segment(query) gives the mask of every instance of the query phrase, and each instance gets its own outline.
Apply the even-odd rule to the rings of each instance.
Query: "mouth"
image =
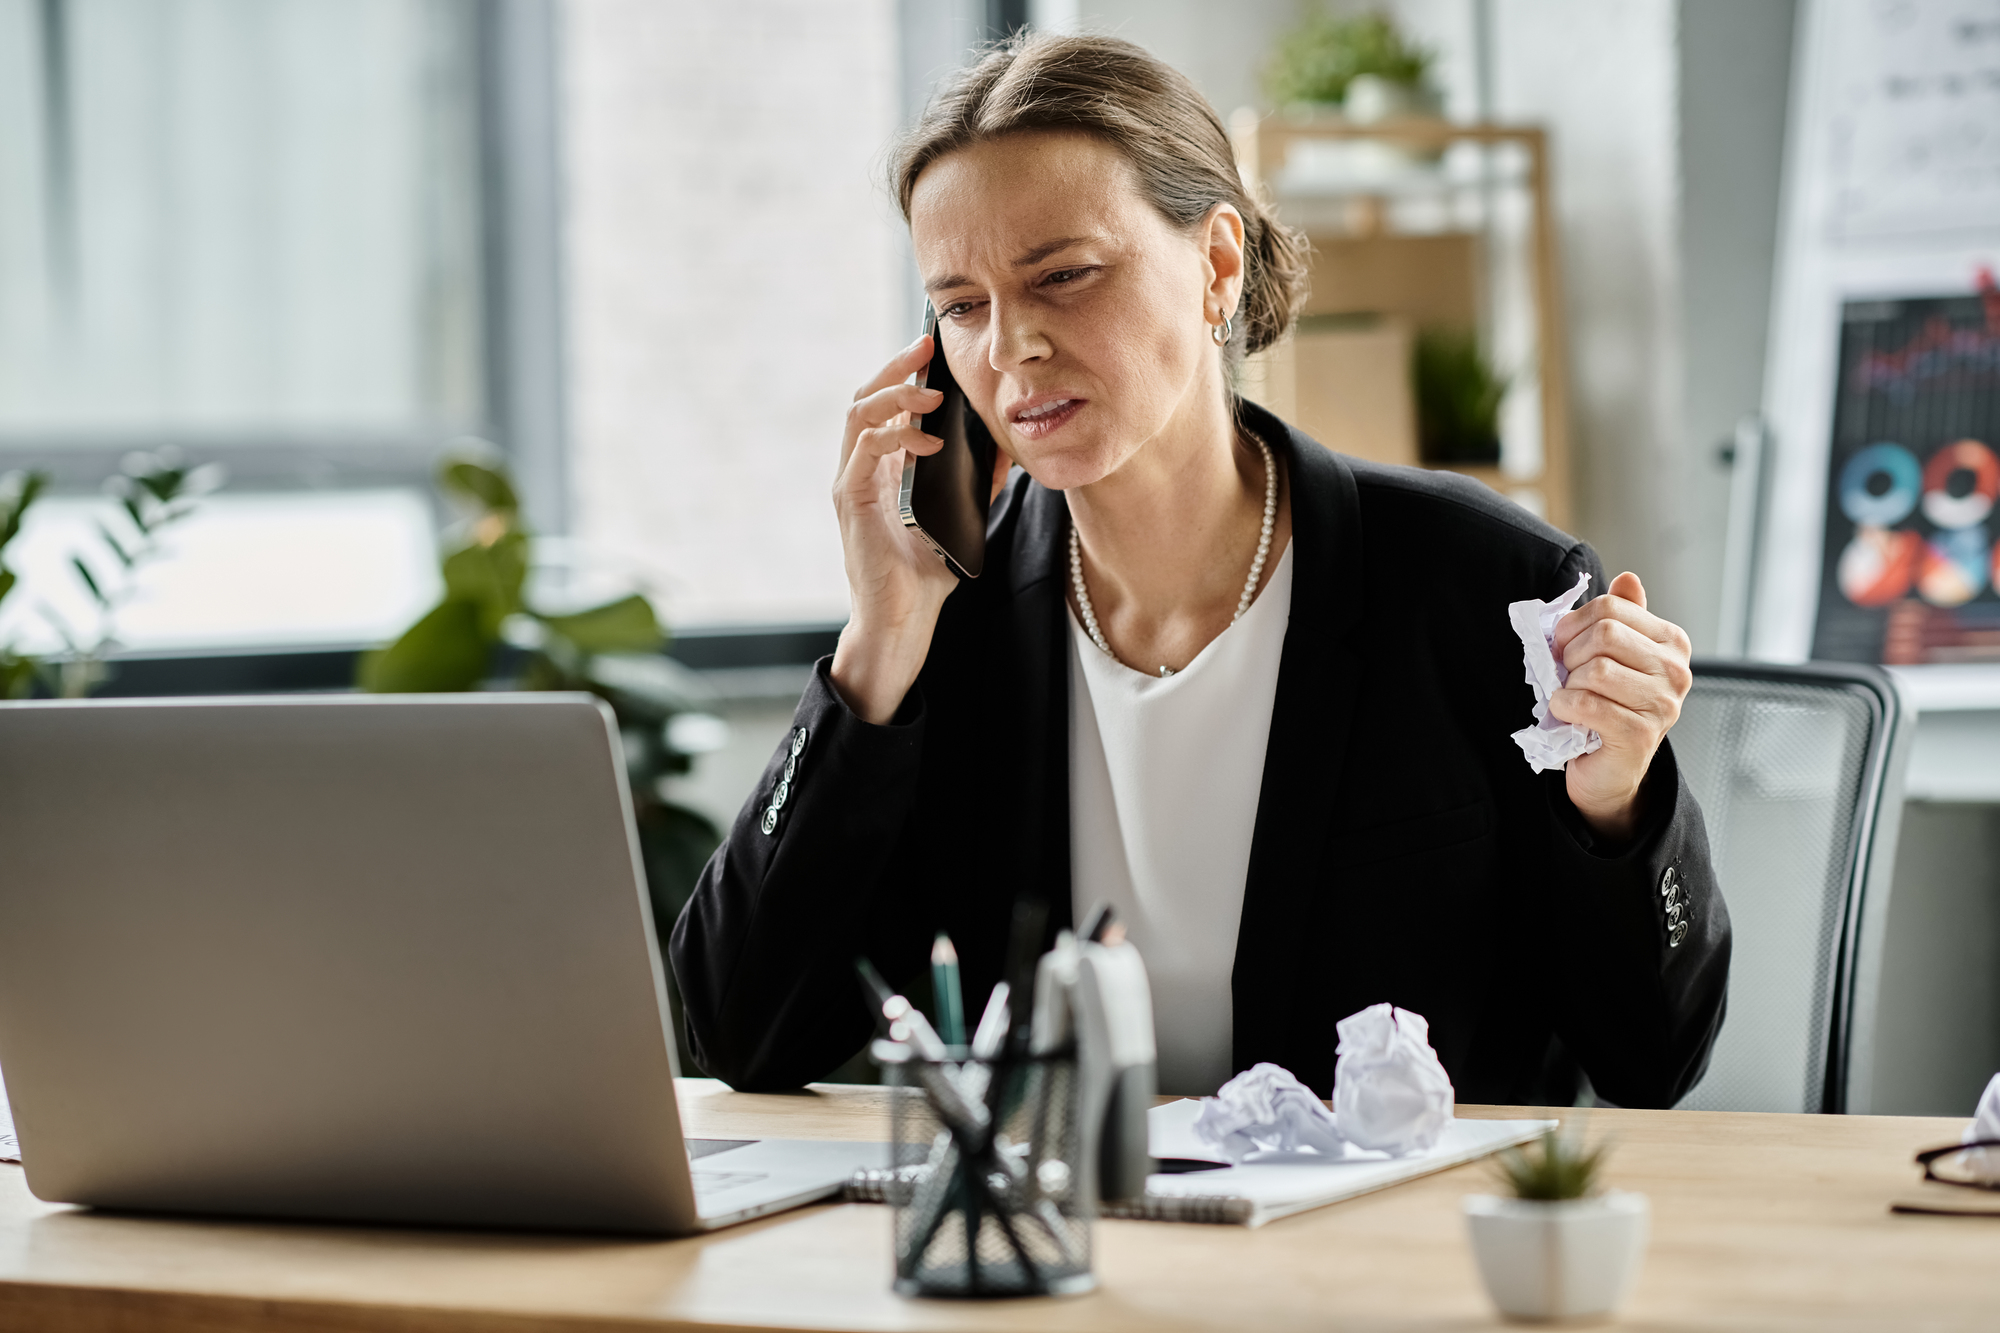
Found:
[[[1085,405],[1088,400],[1072,397],[1051,397],[1014,411],[1010,417],[1010,424],[1016,432],[1029,438],[1041,438],[1055,431],[1074,417]]]

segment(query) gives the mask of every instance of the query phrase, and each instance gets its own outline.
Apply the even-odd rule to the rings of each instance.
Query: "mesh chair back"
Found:
[[[1820,664],[1792,667],[1698,661],[1693,688],[1671,737],[1684,775],[1703,810],[1718,878],[1733,922],[1733,947],[1727,1015],[1704,1077],[1678,1105],[1695,1109],[1808,1112],[1847,1110],[1859,1052],[1872,1052],[1873,1004],[1857,1005],[1857,988],[1879,973],[1880,942],[1899,811],[1906,714],[1888,675],[1873,667]]]

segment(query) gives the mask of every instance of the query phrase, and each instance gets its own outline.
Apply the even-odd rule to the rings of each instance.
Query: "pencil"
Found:
[[[937,1011],[939,1035],[948,1046],[962,1046],[966,1041],[958,957],[947,933],[938,932],[931,955],[934,997]]]

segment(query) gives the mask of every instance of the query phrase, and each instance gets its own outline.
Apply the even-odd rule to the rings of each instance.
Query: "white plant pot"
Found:
[[[1342,105],[1344,115],[1354,123],[1366,125],[1406,117],[1430,117],[1439,114],[1440,105],[1436,92],[1425,85],[1412,85],[1395,82],[1378,75],[1355,75],[1349,82]]]
[[[1503,1316],[1530,1320],[1561,1320],[1609,1316],[1618,1308],[1638,1273],[1648,1239],[1650,1210],[1646,1195],[1612,1191],[1592,1198],[1552,1202],[1479,1195],[1466,1196],[1463,1203],[1472,1246],[1486,1289]]]

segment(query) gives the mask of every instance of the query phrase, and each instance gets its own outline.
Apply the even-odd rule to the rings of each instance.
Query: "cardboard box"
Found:
[[[1419,460],[1416,415],[1410,370],[1414,334],[1412,324],[1398,317],[1349,319],[1305,318],[1290,339],[1246,363],[1243,386],[1245,393],[1334,451],[1384,463],[1416,465]]]

